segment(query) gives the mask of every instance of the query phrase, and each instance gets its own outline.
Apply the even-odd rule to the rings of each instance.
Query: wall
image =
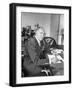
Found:
[[[62,28],[64,27],[63,19],[64,19],[62,15],[55,14],[51,14],[37,13],[26,13],[24,12],[20,15],[22,15],[22,27],[26,27],[26,26],[30,25],[33,30],[34,30],[34,26],[35,24],[39,24],[39,25],[44,27],[46,34],[46,36],[51,37],[53,37],[56,41],[57,43],[61,41],[59,40],[58,39],[58,33],[61,29]],[[60,18],[60,16],[61,16],[61,17]]]
[[[46,36],[50,36],[50,27],[51,19],[51,15],[49,14],[35,13],[22,13],[22,27],[27,27],[25,26],[30,25],[33,30],[34,28],[35,23],[36,24],[40,24],[39,25],[44,27],[46,34]]]
[[[60,15],[52,14],[51,17],[51,23],[50,32],[50,36],[53,37],[56,41],[57,42],[58,41],[58,37],[56,36],[58,36],[59,24]]]
[[[59,29],[58,42],[59,45],[64,45],[64,15],[60,15],[60,20]]]

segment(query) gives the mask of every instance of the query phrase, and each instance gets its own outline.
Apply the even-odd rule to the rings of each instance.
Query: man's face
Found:
[[[37,35],[39,40],[41,41],[44,37],[44,32],[41,28],[37,31],[36,35]]]

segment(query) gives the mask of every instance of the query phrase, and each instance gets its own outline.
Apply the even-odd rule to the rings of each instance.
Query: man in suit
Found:
[[[28,77],[33,76],[46,76],[46,74],[42,72],[40,71],[42,71],[42,67],[40,67],[40,65],[44,65],[45,63],[49,63],[49,60],[45,58],[46,59],[42,59],[41,57],[43,48],[41,46],[41,42],[40,44],[41,41],[44,37],[45,31],[44,33],[44,28],[42,27],[40,27],[36,30],[35,35],[34,37],[29,39],[25,44],[25,52],[23,65],[24,69],[24,76],[30,76]]]

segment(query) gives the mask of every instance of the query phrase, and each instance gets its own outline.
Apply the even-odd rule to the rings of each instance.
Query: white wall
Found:
[[[44,27],[46,34],[46,36],[50,36],[50,27],[51,19],[51,15],[50,14],[36,13],[22,13],[22,27],[27,27],[25,26],[30,25],[33,30],[34,28],[35,23],[36,24],[40,24],[39,25]]]

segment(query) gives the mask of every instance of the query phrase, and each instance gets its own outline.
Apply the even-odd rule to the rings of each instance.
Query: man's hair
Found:
[[[42,29],[45,35],[45,31],[43,27],[41,26],[36,29],[35,30],[35,35],[38,30],[39,32],[39,29]]]

